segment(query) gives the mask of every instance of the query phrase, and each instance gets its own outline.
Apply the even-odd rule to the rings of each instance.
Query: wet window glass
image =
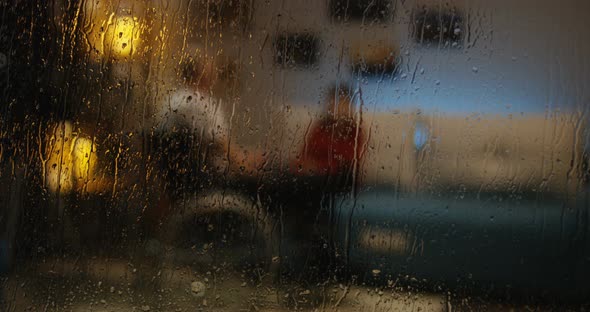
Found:
[[[312,0],[0,0],[0,311],[334,311],[587,310],[590,291],[590,177],[590,41],[589,1],[577,0]]]

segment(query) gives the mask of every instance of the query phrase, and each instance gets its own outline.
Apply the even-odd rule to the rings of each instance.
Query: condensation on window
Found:
[[[493,1],[467,0],[0,0],[0,311],[442,311],[463,310],[588,310],[590,193],[589,170],[590,44],[588,40],[590,3],[580,0]]]

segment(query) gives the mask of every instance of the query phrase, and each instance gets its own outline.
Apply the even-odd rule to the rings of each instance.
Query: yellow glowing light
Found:
[[[68,151],[71,144],[72,130],[72,125],[68,121],[54,126],[48,138],[48,156],[45,162],[45,183],[49,190],[58,193],[64,193],[70,191],[73,187],[73,182],[71,178],[71,170],[68,165],[70,156],[68,152],[64,153],[64,151]]]
[[[107,32],[106,40],[111,42],[109,44],[114,57],[119,58],[127,58],[133,55],[137,49],[140,42],[140,34],[141,26],[137,19],[130,16],[115,18],[117,19]]]
[[[76,185],[82,185],[88,181],[93,173],[96,166],[96,156],[93,150],[94,144],[90,139],[77,137],[74,142],[74,147],[72,153],[72,173],[76,183]]]
[[[47,150],[48,154],[45,160],[45,181],[48,189],[55,193],[66,193],[75,189],[79,189],[87,183],[95,170],[96,162],[95,147],[92,140],[80,137],[73,132],[73,128],[71,122],[62,122],[53,127],[48,139]]]
[[[129,15],[118,15],[112,13],[108,16],[103,16],[97,15],[88,17],[92,22],[93,26],[87,38],[93,52],[100,58],[106,57],[118,60],[128,59],[136,55],[141,45],[141,35],[144,30],[144,24],[136,17]]]

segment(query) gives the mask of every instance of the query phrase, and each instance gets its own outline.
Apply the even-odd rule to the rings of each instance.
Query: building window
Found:
[[[387,0],[330,0],[329,7],[330,14],[335,20],[344,22],[349,21],[362,21],[366,23],[381,22],[386,21],[391,11],[391,1]]]
[[[210,26],[219,26],[224,29],[244,30],[248,28],[251,19],[252,9],[250,1],[244,0],[232,0],[228,1],[216,0],[208,4],[208,14],[206,17]],[[204,3],[200,3],[201,7]]]
[[[319,40],[315,35],[308,33],[282,33],[277,36],[274,41],[275,63],[285,68],[303,67],[308,68],[318,63],[319,45]]]
[[[463,22],[463,17],[460,11],[455,8],[444,8],[440,10],[424,6],[415,10],[413,18],[413,34],[414,38],[417,43],[429,45],[432,44],[439,44],[456,46],[460,44],[464,33]]]

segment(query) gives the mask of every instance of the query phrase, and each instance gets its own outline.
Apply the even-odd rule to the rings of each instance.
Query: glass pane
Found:
[[[553,1],[415,0],[164,0],[0,0],[0,310],[5,311],[327,311],[588,310],[590,242],[589,136],[590,79],[589,2],[580,0]]]

